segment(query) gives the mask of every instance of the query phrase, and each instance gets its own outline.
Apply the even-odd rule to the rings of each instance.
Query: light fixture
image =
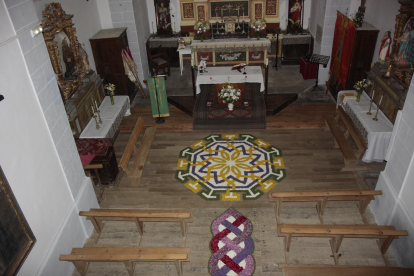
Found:
[[[30,30],[32,38],[33,37],[34,37],[40,34],[40,32],[41,34],[43,30],[42,26],[39,26],[35,28]]]

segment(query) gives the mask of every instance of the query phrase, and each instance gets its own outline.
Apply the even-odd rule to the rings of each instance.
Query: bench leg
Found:
[[[129,261],[124,261],[125,266],[130,276],[133,276],[134,272],[135,264],[133,262]]]
[[[143,222],[141,221],[137,218],[134,219],[134,220],[136,224],[138,231],[141,237],[143,234]]]
[[[175,259],[175,263],[177,270],[177,272],[179,276],[182,276],[182,261],[176,260]]]
[[[100,236],[102,231],[103,225],[102,221],[98,220],[94,217],[90,217],[90,219],[98,235],[95,239],[94,242],[94,244],[96,244]]]
[[[386,252],[389,247],[394,239],[394,237],[393,236],[389,236],[386,238],[377,240],[377,243],[382,254],[382,256],[387,267],[391,266],[391,265],[386,254]]]
[[[185,223],[183,219],[180,219],[180,224],[183,237],[186,237],[186,221]]]
[[[289,252],[290,248],[291,241],[292,237],[292,234],[289,234],[286,238],[286,252]]]
[[[363,219],[365,224],[368,224],[367,217],[366,219],[365,213],[366,209],[369,204],[371,200],[371,197],[366,196],[362,201],[361,199],[358,205],[358,208]]]
[[[282,199],[280,197],[277,203],[276,202],[277,206],[276,213],[277,218],[279,218],[280,214],[281,207],[282,203]]]
[[[71,262],[73,263],[75,267],[82,276],[85,276],[86,275],[89,263],[90,262],[76,261]]]
[[[340,235],[336,236],[331,239],[331,244],[333,254],[334,253],[338,253],[340,246],[344,237],[344,235]]]

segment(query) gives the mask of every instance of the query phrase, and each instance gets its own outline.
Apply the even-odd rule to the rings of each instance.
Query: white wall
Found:
[[[150,77],[149,67],[148,63],[146,47],[146,42],[150,35],[150,31],[149,24],[147,9],[147,2],[145,1],[133,0],[133,5],[135,21],[137,31],[138,41],[138,53],[135,54],[134,59],[137,65],[138,73],[139,79],[140,77],[141,82],[149,77]]]
[[[85,177],[66,115],[62,101],[42,35],[31,38],[29,26],[39,23],[33,2],[29,0],[23,1],[8,1],[0,0],[0,13],[9,15],[12,23],[6,33],[18,33],[5,41],[0,41],[0,81],[2,85],[1,93],[5,98],[0,104],[0,142],[0,163],[16,198],[37,240],[32,250],[22,267],[18,275],[70,275],[73,267],[70,263],[58,261],[59,254],[67,254],[73,246],[81,246],[93,230],[91,223],[79,218],[77,214],[80,210],[99,207],[89,178]],[[3,24],[2,31],[6,28]]]
[[[380,30],[378,36],[373,58],[373,62],[378,62],[379,50],[381,45],[381,41],[386,31],[391,31],[391,39],[394,35],[396,21],[396,17],[399,13],[400,4],[396,1],[382,0],[378,0],[374,1],[366,1],[366,11],[365,16],[363,20],[371,24],[375,27]]]

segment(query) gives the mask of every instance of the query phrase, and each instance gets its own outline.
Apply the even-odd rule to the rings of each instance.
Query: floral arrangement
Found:
[[[113,95],[114,97],[115,85],[113,84],[109,83],[105,85],[104,88],[106,92],[106,95],[110,96],[111,103],[112,105],[114,104],[114,100]]]
[[[358,81],[356,82],[353,88],[357,91],[357,97],[356,101],[359,102],[361,95],[364,89],[365,88],[370,85],[371,85],[371,82],[368,80],[364,79],[360,81]]]
[[[224,87],[220,90],[219,97],[222,99],[223,103],[232,103],[236,102],[240,99],[241,91],[240,89],[235,89],[233,84],[227,82],[222,86]]]
[[[289,31],[289,33],[293,34],[297,34],[298,32],[302,32],[303,29],[302,28],[301,24],[299,20],[295,22],[294,23],[292,19],[289,19],[289,23],[290,21],[291,23],[290,27],[288,31]]]
[[[261,39],[260,38],[262,34],[262,30],[264,30],[266,26],[266,20],[264,19],[259,19],[261,20],[253,21],[251,24],[252,29],[255,31],[255,36],[256,34],[257,39]]]
[[[361,27],[363,23],[364,15],[364,13],[360,11],[356,11],[355,13],[350,14],[350,16],[355,23],[356,23],[357,27]]]
[[[158,23],[157,28],[157,34],[161,36],[163,36],[167,34],[168,34],[169,30],[169,25],[170,27],[171,23],[169,23],[165,25],[159,25]]]
[[[205,21],[200,21],[200,20],[196,22],[194,26],[194,29],[199,36],[200,34],[200,38],[202,42],[204,38],[204,34],[205,34],[209,27],[207,22]]]

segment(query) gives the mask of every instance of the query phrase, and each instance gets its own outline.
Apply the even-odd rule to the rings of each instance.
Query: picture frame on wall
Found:
[[[0,275],[7,276],[12,275],[16,275],[36,242],[36,239],[27,222],[20,208],[0,165]]]

